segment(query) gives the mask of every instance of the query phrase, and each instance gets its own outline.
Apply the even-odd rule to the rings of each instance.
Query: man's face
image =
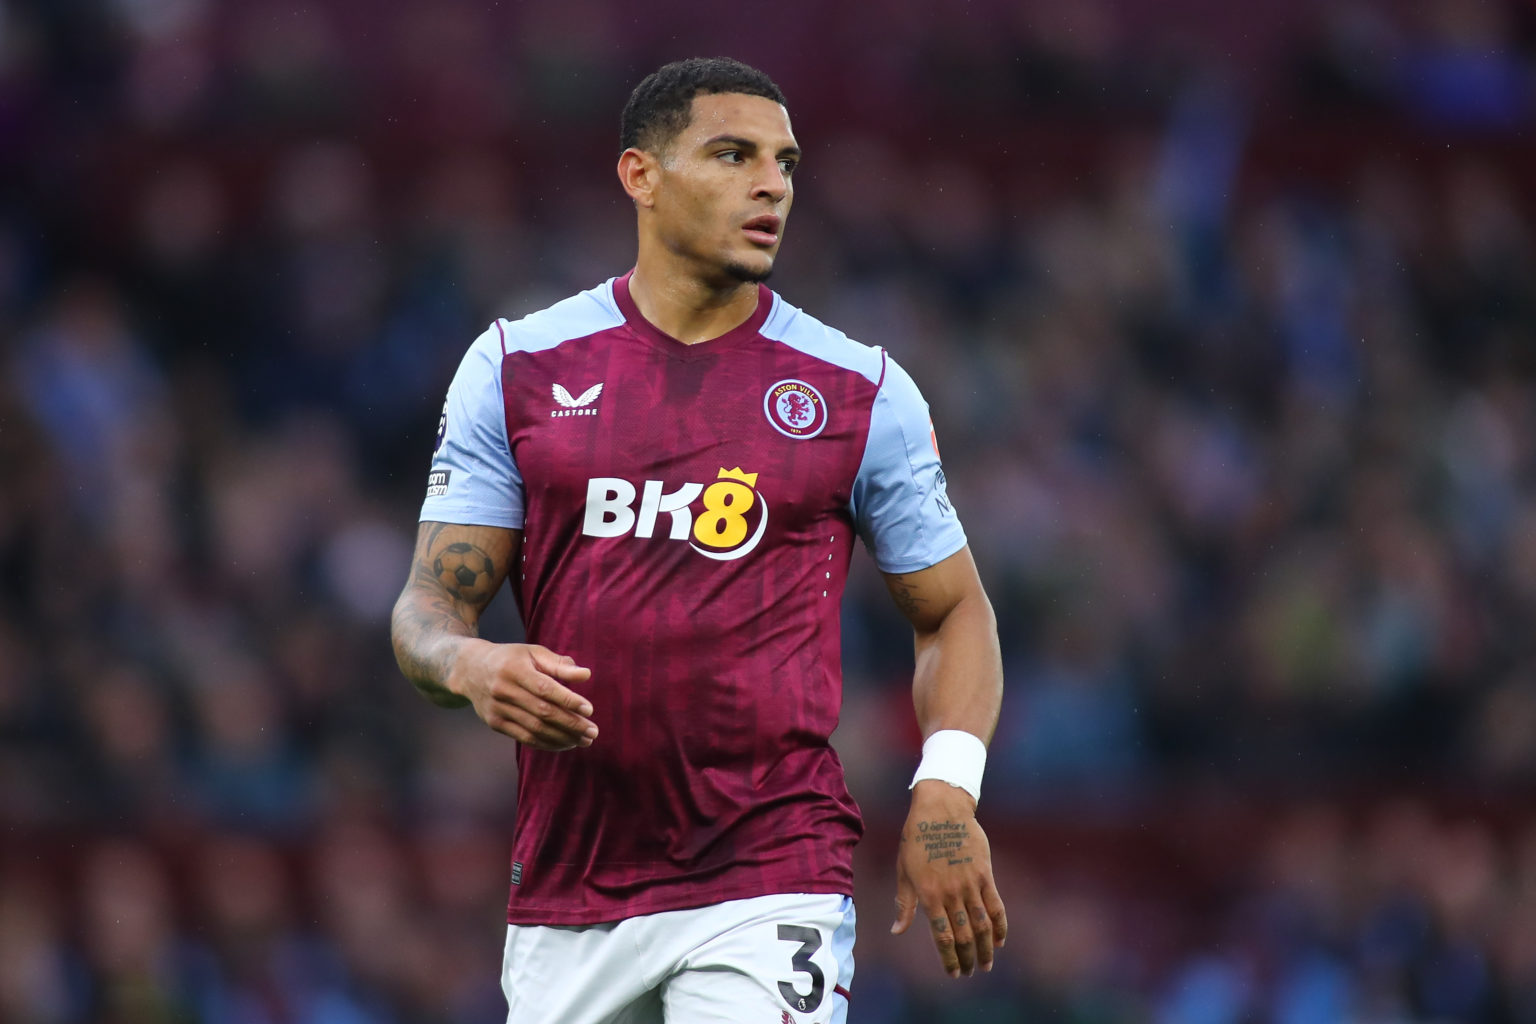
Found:
[[[655,227],[660,241],[668,250],[698,265],[703,276],[739,282],[764,280],[771,272],[793,196],[792,175],[800,155],[784,107],[767,98],[731,93],[695,96],[690,121],[661,155],[659,185],[655,193]]]

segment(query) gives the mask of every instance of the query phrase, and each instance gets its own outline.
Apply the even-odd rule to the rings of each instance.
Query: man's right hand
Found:
[[[425,521],[419,525],[412,572],[394,608],[391,623],[392,642],[401,670],[427,699],[442,707],[461,707],[467,702],[491,728],[537,749],[557,752],[591,745],[598,733],[590,702],[567,687],[590,679],[590,670],[576,665],[573,659],[534,644],[493,644],[477,637],[479,616],[504,583],[521,547],[521,530]]]
[[[593,707],[587,699],[566,686],[589,680],[591,669],[577,666],[570,656],[558,655],[538,644],[496,644],[481,640],[467,640],[458,653],[445,683],[447,690],[468,700],[479,717],[491,728],[533,748],[554,752],[590,746],[599,732],[591,718]]]

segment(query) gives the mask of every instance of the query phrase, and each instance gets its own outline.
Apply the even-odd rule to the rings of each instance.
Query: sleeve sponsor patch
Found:
[[[933,492],[942,515],[949,516],[956,515],[947,495],[947,483],[942,467],[936,467],[933,482]]]
[[[442,470],[433,470],[429,473],[427,491],[427,497],[438,497],[446,495],[450,478],[451,470],[444,469]]]

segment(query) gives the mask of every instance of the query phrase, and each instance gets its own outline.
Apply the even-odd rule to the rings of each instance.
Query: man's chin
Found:
[[[773,270],[773,263],[771,259],[754,265],[741,262],[727,262],[723,268],[724,272],[730,279],[742,283],[762,283],[769,279]]]

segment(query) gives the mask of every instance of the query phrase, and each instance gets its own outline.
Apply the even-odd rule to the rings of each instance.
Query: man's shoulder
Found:
[[[790,347],[808,356],[857,373],[878,386],[883,380],[887,362],[885,351],[880,347],[862,343],[775,295],[775,307],[759,332],[765,337]]]
[[[625,320],[613,297],[613,281],[609,280],[597,286],[561,300],[549,306],[515,320],[497,319],[486,334],[495,338],[504,353],[542,351],[571,340],[585,337],[622,325]]]

